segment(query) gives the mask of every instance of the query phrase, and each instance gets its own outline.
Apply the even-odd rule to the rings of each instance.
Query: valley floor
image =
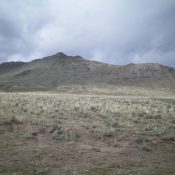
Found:
[[[4,93],[0,92],[0,175],[11,174],[19,175],[17,174],[34,175],[32,174],[53,175],[132,175],[175,175],[175,96],[173,92],[169,93],[152,91],[152,93],[144,91],[146,95],[140,94],[133,94],[120,93],[120,95],[97,95],[65,94],[49,92]]]

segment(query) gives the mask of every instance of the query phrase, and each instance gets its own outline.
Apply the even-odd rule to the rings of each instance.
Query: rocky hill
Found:
[[[112,65],[94,61],[87,60],[79,56],[68,56],[63,53],[59,52],[60,53],[40,59],[34,60],[30,62],[12,62],[4,63],[0,64],[0,90],[11,91],[24,91],[47,90],[55,90],[57,87],[65,85],[69,86],[74,85],[97,85],[101,84],[116,85],[139,86],[144,87],[169,88],[173,89],[175,86],[175,69],[171,67],[153,63],[141,64],[130,64],[122,66]]]

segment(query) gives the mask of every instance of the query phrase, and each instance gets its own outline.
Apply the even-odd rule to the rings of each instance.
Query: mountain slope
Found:
[[[151,64],[131,64],[123,66],[119,66],[102,63],[99,62],[86,60],[79,56],[68,56],[64,54],[59,52],[57,54],[30,62],[25,63],[21,62],[14,63],[14,62],[0,64],[0,89],[10,91],[20,90],[24,91],[43,90],[53,90],[60,86],[67,85],[87,85],[91,84],[96,85],[101,84],[122,85],[133,86],[160,87],[175,88],[175,69],[163,65],[150,63]]]

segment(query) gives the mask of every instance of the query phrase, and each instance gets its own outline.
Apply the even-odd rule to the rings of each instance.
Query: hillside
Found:
[[[99,86],[100,84],[107,85],[117,85],[134,86],[147,87],[164,88],[168,88],[173,89],[175,86],[175,69],[170,67],[165,66],[158,64],[149,63],[145,64],[130,64],[122,66],[113,65],[87,60],[79,56],[68,56],[63,53],[59,52],[57,54],[40,59],[35,60],[30,62],[14,62],[4,63],[0,64],[0,90],[13,91],[24,91],[47,90],[55,90],[61,86],[84,85],[88,85]]]

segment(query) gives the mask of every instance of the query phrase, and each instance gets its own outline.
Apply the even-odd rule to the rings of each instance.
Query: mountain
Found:
[[[34,60],[30,62],[12,62],[4,63],[0,64],[0,90],[11,91],[24,91],[47,90],[56,90],[59,86],[86,85],[97,85],[102,84],[115,85],[113,86],[120,85],[135,86],[148,87],[165,88],[169,88],[173,89],[175,86],[175,68],[170,67],[158,64],[151,63],[143,64],[130,64],[122,66],[113,65],[99,62],[95,61],[86,60],[80,56],[68,56],[63,53],[59,52],[57,54],[40,59]]]

